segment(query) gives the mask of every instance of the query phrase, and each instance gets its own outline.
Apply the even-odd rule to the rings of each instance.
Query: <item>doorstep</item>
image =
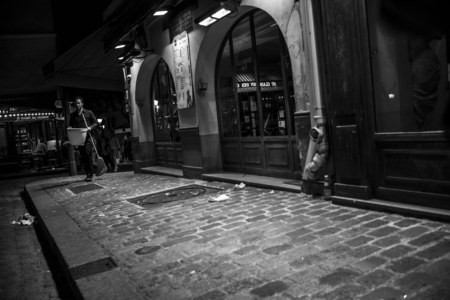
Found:
[[[144,167],[140,169],[140,171],[141,173],[150,174],[165,175],[177,177],[183,177],[183,170],[174,168],[163,167],[159,166],[153,166],[151,167]]]
[[[210,173],[202,174],[202,179],[210,181],[221,181],[233,183],[243,183],[247,185],[252,186],[264,188],[277,190],[281,190],[298,193],[302,192],[300,180],[296,181],[289,179],[255,175],[250,174],[227,172],[220,172],[218,173]]]
[[[429,219],[450,222],[450,210],[436,208],[417,205],[376,199],[364,200],[360,199],[336,196],[332,196],[332,203],[345,206],[368,209],[385,212],[389,212],[423,218],[424,217]]]

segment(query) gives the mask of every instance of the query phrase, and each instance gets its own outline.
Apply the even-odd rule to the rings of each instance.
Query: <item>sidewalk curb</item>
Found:
[[[143,299],[128,279],[117,266],[105,271],[89,274],[85,276],[76,276],[74,270],[84,269],[85,263],[89,273],[88,266],[92,263],[103,259],[112,260],[112,258],[98,245],[93,242],[66,213],[64,209],[47,194],[39,182],[36,182],[25,185],[24,192],[27,203],[30,208],[32,214],[37,217],[37,224],[38,228],[43,234],[45,240],[48,244],[57,262],[62,268],[64,275],[76,298],[79,299]]]

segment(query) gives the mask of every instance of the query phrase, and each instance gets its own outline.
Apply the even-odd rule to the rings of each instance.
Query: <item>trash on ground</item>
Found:
[[[276,191],[272,190],[268,193],[270,194],[274,194],[275,192]]]
[[[242,189],[246,186],[242,181],[240,184],[236,184],[233,189],[237,190],[238,189]]]
[[[229,199],[229,196],[225,195],[227,194],[224,194],[220,195],[218,197],[212,198],[208,201],[211,202],[221,202],[226,200]]]
[[[98,216],[100,217],[104,217],[107,216],[103,213],[99,213]]]
[[[25,214],[21,216],[16,220],[12,221],[11,224],[14,224],[23,226],[27,226],[32,225],[35,219],[36,218],[28,213],[25,213]]]

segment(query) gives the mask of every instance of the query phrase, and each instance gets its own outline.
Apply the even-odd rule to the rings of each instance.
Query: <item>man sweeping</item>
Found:
[[[87,109],[84,109],[84,101],[82,97],[76,96],[75,101],[77,110],[70,114],[70,118],[69,127],[76,128],[88,128],[88,133],[85,142],[83,146],[78,146],[81,157],[86,175],[85,181],[92,181],[94,172],[93,163],[93,149],[95,149],[95,145],[91,133],[92,131],[98,124],[97,120],[93,112]],[[100,172],[96,172],[98,176],[101,175]]]

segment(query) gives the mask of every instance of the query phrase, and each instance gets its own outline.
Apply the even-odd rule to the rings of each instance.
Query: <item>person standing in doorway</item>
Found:
[[[86,175],[85,181],[92,181],[94,172],[93,167],[93,143],[96,142],[92,140],[90,132],[99,125],[93,112],[89,110],[84,108],[84,101],[82,97],[75,97],[76,111],[70,114],[69,127],[74,128],[88,128],[88,133],[85,142],[83,146],[78,146],[81,157]]]

